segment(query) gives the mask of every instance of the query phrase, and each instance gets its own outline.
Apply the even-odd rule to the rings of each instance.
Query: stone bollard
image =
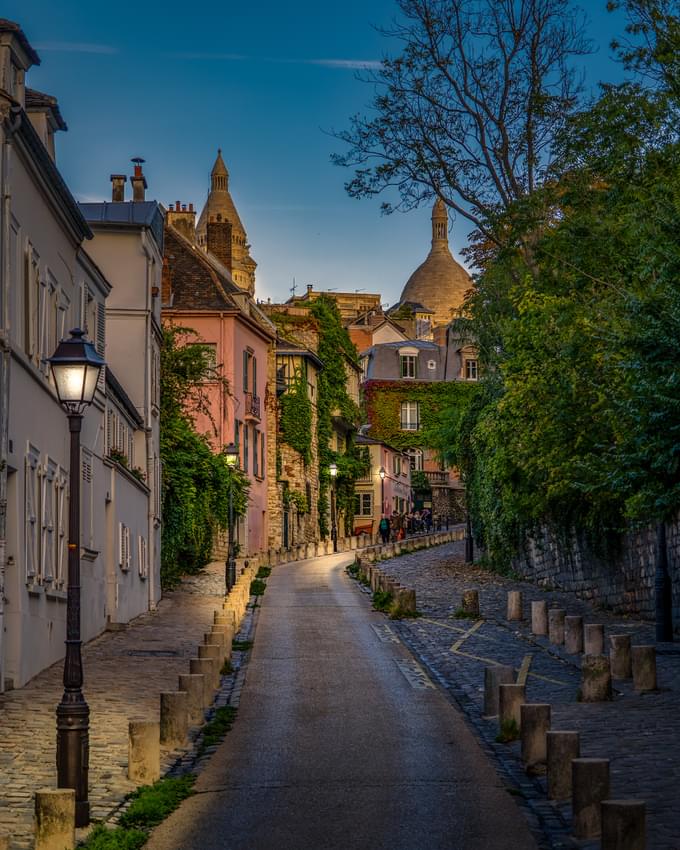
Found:
[[[531,630],[534,635],[548,635],[548,614],[547,603],[545,600],[531,601],[531,617],[532,623]]]
[[[397,604],[402,613],[411,614],[416,614],[416,593],[415,589],[409,588],[400,588],[397,593]]]
[[[609,635],[610,649],[610,664],[612,679],[627,679],[632,678],[631,640],[630,635]]]
[[[178,678],[178,690],[187,693],[187,708],[188,724],[192,726],[198,726],[203,722],[204,716],[204,676],[201,674],[193,674],[180,674]]]
[[[461,608],[464,613],[470,617],[478,620],[480,616],[479,597],[478,590],[468,590],[463,593],[461,603]]]
[[[631,650],[632,666],[632,672],[634,685],[634,689],[639,692],[645,692],[657,690],[656,664],[655,647],[651,645],[647,646],[633,646]]]
[[[188,730],[188,701],[186,692],[180,691],[176,692],[166,692],[160,694],[160,742],[171,748],[182,746],[186,742]]]
[[[608,656],[600,655],[583,655],[581,667],[582,678],[581,687],[581,702],[594,702],[610,700],[612,695],[611,684],[611,674]]]
[[[494,717],[499,715],[499,686],[502,684],[514,684],[515,679],[513,667],[506,665],[485,666],[484,701],[484,715],[488,717]]]
[[[564,620],[565,642],[565,649],[568,654],[580,654],[583,650],[583,617],[575,615],[567,615]]]
[[[585,758],[577,758],[572,761],[572,807],[573,815],[572,824],[575,837],[580,839],[597,838],[601,832],[601,803],[609,797],[609,766],[611,762],[607,759]]]
[[[521,707],[525,702],[525,686],[516,684],[499,684],[499,724],[501,728],[512,721],[516,724],[518,731],[521,730]]]
[[[547,789],[548,799],[555,800],[568,799],[572,794],[572,761],[580,757],[580,736],[578,731],[549,731],[546,735]]]
[[[546,736],[551,724],[551,704],[536,704],[526,703],[520,706],[521,725],[521,757],[527,772],[536,772],[539,766],[545,765],[547,756]]]
[[[203,645],[210,645],[215,644],[219,647],[222,654],[224,650],[224,633],[217,631],[212,631],[210,632],[204,633],[203,640]]]
[[[584,653],[587,655],[600,655],[604,654],[604,625],[600,624],[586,624],[584,627]]]
[[[645,850],[646,844],[646,806],[644,801],[638,800],[603,800],[601,804],[601,850]]]
[[[563,645],[565,637],[565,609],[554,608],[548,610],[548,634],[550,642],[555,645]]]
[[[190,659],[190,674],[203,675],[203,707],[206,708],[212,704],[214,695],[214,688],[212,687],[213,665],[211,659],[201,658]]]
[[[522,620],[523,616],[522,611],[522,595],[521,591],[508,591],[507,600],[507,620],[512,621]]]
[[[43,789],[35,792],[35,850],[71,850],[75,844],[75,789]]]
[[[128,728],[128,778],[137,783],[143,785],[151,784],[160,778],[160,725],[158,721],[144,721],[130,720]]]
[[[209,659],[212,661],[213,669],[212,685],[215,690],[219,687],[220,679],[220,672],[222,665],[220,656],[221,652],[220,646],[216,644],[202,645],[198,646],[198,655],[199,659]]]

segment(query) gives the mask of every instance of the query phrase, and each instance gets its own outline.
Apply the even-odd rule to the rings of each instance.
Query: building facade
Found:
[[[413,505],[411,486],[411,460],[409,455],[396,449],[380,440],[358,434],[356,440],[358,445],[367,447],[370,458],[370,467],[366,474],[357,481],[355,491],[354,533],[368,532],[375,536],[378,532],[378,525],[382,516],[390,517],[394,514],[402,515],[411,512]]]

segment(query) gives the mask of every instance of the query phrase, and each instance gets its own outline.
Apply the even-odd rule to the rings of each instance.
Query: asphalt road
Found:
[[[236,723],[197,781],[197,792],[155,831],[146,850],[454,850],[536,850],[523,816],[457,712],[417,667],[410,654],[386,627],[390,621],[370,609],[369,601],[344,574],[347,554],[281,565],[272,572],[263,602]]]

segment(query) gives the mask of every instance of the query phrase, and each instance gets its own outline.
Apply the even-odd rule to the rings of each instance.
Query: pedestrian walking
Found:
[[[379,531],[381,536],[382,542],[385,546],[389,541],[390,533],[390,522],[387,516],[383,515],[379,523]]]

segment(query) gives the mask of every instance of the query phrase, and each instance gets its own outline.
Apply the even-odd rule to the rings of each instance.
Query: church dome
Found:
[[[442,200],[438,198],[433,206],[432,217],[432,247],[426,259],[413,273],[408,280],[401,294],[400,302],[410,302],[419,303],[433,311],[433,324],[447,324],[463,304],[467,292],[472,284],[471,278],[465,269],[453,257],[448,246],[448,215],[446,207]]]

